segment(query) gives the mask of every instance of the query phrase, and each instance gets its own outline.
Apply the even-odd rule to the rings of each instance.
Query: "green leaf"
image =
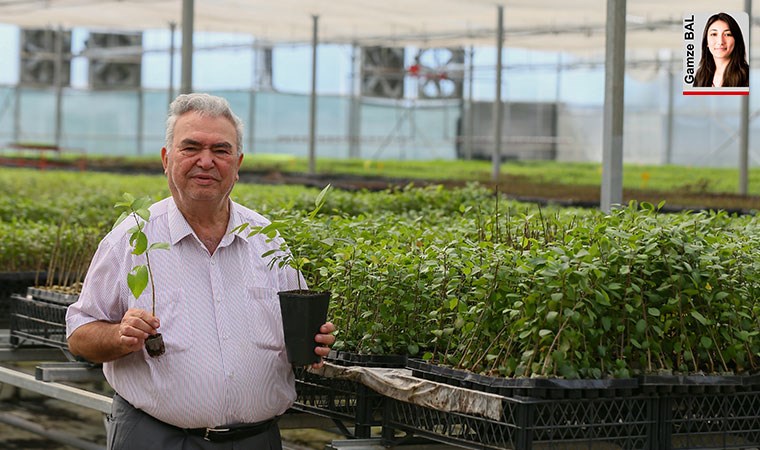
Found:
[[[656,308],[652,307],[649,307],[647,311],[648,311],[649,315],[656,317],[659,317],[661,314],[660,310]]]
[[[127,276],[127,283],[130,290],[135,298],[139,298],[140,296],[147,286],[149,279],[148,269],[146,265],[138,265],[133,268],[131,272]]]
[[[112,228],[115,228],[120,224],[128,217],[129,217],[129,213],[127,211],[123,211],[114,224]]]
[[[150,211],[147,209],[138,209],[136,210],[135,211],[135,215],[136,214],[140,217],[147,222],[150,220]]]
[[[138,255],[143,254],[147,250],[148,242],[147,236],[142,231],[138,231],[132,235],[130,239],[130,243],[133,247],[132,254]]]
[[[147,210],[152,203],[152,199],[148,196],[144,196],[136,200],[131,204],[131,208],[137,212],[140,210]],[[146,221],[150,219],[148,214],[148,218],[145,219]]]
[[[706,336],[702,336],[700,339],[701,346],[706,349],[708,349],[712,347],[713,343],[712,339],[710,337]]]
[[[242,233],[244,231],[248,228],[250,224],[247,222],[244,223],[234,228],[229,232],[232,234],[238,233]]]
[[[271,249],[261,254],[261,258],[265,258],[280,251],[279,249]]]
[[[703,325],[709,325],[709,320],[702,315],[702,314],[697,311],[691,311],[691,316],[695,318],[697,320]]]
[[[331,187],[331,184],[327,184],[318,195],[315,200],[315,207],[308,215],[309,219],[313,219],[324,204],[326,199],[326,196]]]
[[[160,249],[169,250],[170,248],[170,244],[165,242],[159,242],[151,244],[148,250]]]
[[[609,296],[606,291],[600,290],[596,290],[595,293],[595,297],[598,303],[604,306],[611,306]]]

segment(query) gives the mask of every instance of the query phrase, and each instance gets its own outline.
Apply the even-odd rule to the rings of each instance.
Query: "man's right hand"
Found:
[[[161,322],[145,310],[133,308],[127,311],[120,322],[114,323],[102,321],[91,322],[77,328],[67,339],[69,348],[72,354],[82,357],[93,363],[99,363],[112,361],[134,352],[143,350],[145,339],[150,335],[156,334]]]
[[[118,336],[120,343],[128,353],[140,350],[144,347],[144,342],[149,336],[157,333],[157,329],[161,326],[159,319],[153,316],[148,312],[144,310],[135,308],[131,308],[126,312],[121,321],[118,328]]]

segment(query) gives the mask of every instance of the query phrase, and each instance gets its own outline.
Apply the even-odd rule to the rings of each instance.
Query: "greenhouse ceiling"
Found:
[[[312,40],[312,16],[318,16],[318,38],[320,43],[357,43],[361,45],[408,45],[422,47],[494,45],[497,22],[497,4],[504,7],[505,46],[531,49],[560,50],[592,55],[603,54],[605,42],[606,0],[506,0],[502,2],[491,0],[279,0],[275,1],[229,0],[194,0],[194,31],[231,32],[253,35],[265,43],[306,43]],[[184,0],[0,0],[0,22],[28,28],[53,27],[80,27],[99,30],[135,30],[168,28],[171,22],[181,26]],[[681,52],[684,16],[694,13],[735,12],[745,10],[745,0],[726,0],[717,7],[714,1],[696,0],[628,0],[627,4],[626,47],[628,52],[652,54],[664,49]]]

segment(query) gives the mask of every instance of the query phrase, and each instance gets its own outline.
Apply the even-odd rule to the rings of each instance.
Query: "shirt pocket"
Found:
[[[161,326],[158,330],[162,335],[166,348],[166,354],[184,352],[193,345],[193,340],[196,336],[193,332],[191,311],[188,300],[184,297],[184,293],[182,289],[172,290],[166,295],[156,299],[156,316],[159,318]]]
[[[282,327],[282,320],[278,297],[276,289],[256,286],[247,286],[247,296],[248,308],[250,312],[250,325],[248,329],[249,340],[257,347],[284,351],[284,337]]]

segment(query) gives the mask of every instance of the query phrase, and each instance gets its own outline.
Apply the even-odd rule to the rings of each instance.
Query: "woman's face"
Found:
[[[709,26],[707,36],[708,48],[715,59],[729,58],[734,48],[734,39],[727,23],[721,20],[717,20]]]

